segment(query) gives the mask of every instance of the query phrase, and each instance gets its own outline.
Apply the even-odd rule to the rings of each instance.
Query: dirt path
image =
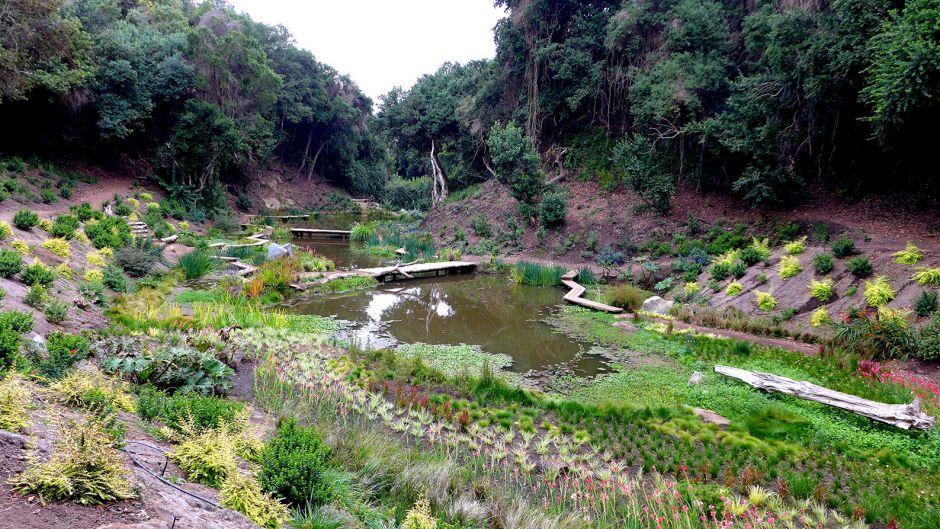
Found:
[[[24,204],[11,199],[0,203],[0,219],[9,221],[18,209],[29,208],[43,216],[49,217],[67,212],[70,206],[79,204],[87,201],[94,209],[100,209],[104,202],[112,199],[115,194],[130,195],[138,185],[138,181],[129,177],[108,177],[99,179],[96,184],[81,183],[76,186],[73,195],[68,200],[62,199],[52,204],[34,203]]]

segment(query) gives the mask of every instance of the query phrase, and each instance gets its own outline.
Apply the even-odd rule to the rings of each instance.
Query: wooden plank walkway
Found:
[[[335,237],[348,238],[352,231],[346,230],[318,229],[306,228],[289,228],[292,235],[300,237],[313,237],[318,236]]]
[[[439,262],[385,267],[367,268],[349,271],[319,272],[307,272],[299,275],[300,282],[290,285],[299,290],[307,290],[311,285],[320,284],[339,278],[357,276],[372,277],[380,281],[387,280],[394,280],[417,279],[424,277],[430,277],[471,272],[477,268],[477,263],[461,261],[447,261]],[[304,283],[304,279],[314,279],[308,283]]]
[[[577,271],[569,271],[562,276],[561,280],[563,284],[571,290],[563,297],[565,301],[596,310],[614,314],[618,314],[623,312],[622,308],[612,306],[586,299],[581,296],[587,291],[585,287],[574,281],[577,276]]]

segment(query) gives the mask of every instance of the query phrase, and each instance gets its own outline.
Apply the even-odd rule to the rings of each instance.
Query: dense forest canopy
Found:
[[[258,23],[222,2],[103,0],[8,0],[0,8],[0,110],[2,149],[10,154],[87,158],[105,164],[121,157],[150,160],[156,180],[192,211],[211,213],[224,205],[223,185],[241,185],[272,159],[283,161],[296,171],[295,178],[310,179],[315,172],[359,194],[379,194],[385,179],[384,149],[368,129],[373,104],[350,79],[296,46],[286,29]]]
[[[666,212],[677,184],[734,193],[751,204],[797,200],[809,185],[856,193],[901,189],[898,184],[937,196],[940,186],[928,152],[937,135],[932,128],[940,116],[940,3],[936,0],[759,0],[751,2],[708,0],[498,0],[509,15],[495,27],[496,59],[464,65],[447,64],[406,91],[395,90],[384,98],[378,120],[398,172],[405,177],[444,174],[452,188],[493,177],[488,137],[494,124],[517,123],[540,151],[544,168],[570,168],[611,188],[626,182],[656,208]]]

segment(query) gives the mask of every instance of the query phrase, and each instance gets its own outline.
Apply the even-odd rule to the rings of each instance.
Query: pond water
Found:
[[[294,239],[293,244],[297,247],[312,251],[316,254],[327,258],[333,261],[339,269],[365,268],[381,266],[390,263],[388,259],[380,258],[369,254],[368,250],[364,248],[358,250],[352,248],[349,242],[342,239],[319,237],[314,238]]]
[[[604,358],[588,353],[590,345],[570,338],[556,331],[543,321],[562,301],[563,289],[532,287],[514,284],[502,276],[477,274],[468,276],[453,276],[384,284],[372,290],[333,295],[313,295],[287,308],[296,313],[332,316],[353,323],[342,337],[374,347],[390,347],[401,343],[458,344],[480,345],[485,352],[509,355],[513,360],[512,371],[543,370],[563,363],[576,374],[587,376],[603,371]]]

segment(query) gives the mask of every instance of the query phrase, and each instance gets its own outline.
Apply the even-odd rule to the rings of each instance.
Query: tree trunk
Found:
[[[930,430],[935,425],[935,418],[920,411],[920,398],[915,397],[911,404],[904,405],[886,404],[868,400],[852,395],[839,392],[807,382],[794,380],[767,373],[746,371],[738,368],[723,366],[715,366],[715,372],[744,382],[754,387],[769,391],[774,391],[821,403],[849,411],[865,417],[904,429]]]
[[[447,178],[437,154],[435,141],[432,138],[430,155],[432,168],[432,207],[437,205],[445,199],[448,193],[447,184]]]
[[[309,183],[312,177],[318,158],[322,151],[324,147],[326,142],[324,141],[319,146],[316,153],[313,158],[308,169],[307,178],[307,182]]]

